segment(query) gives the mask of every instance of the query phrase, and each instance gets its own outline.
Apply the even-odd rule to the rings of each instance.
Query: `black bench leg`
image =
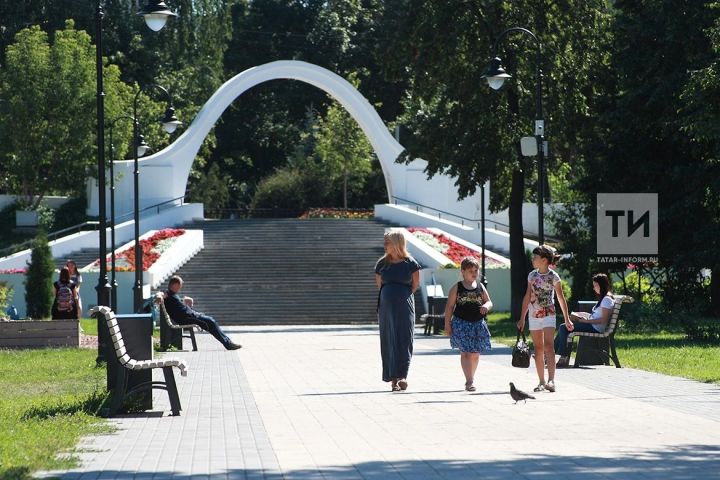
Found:
[[[127,369],[123,366],[119,366],[116,373],[116,384],[112,396],[112,400],[109,412],[109,416],[113,416],[122,408],[127,388],[128,378],[128,374]]]
[[[163,372],[167,389],[168,394],[171,407],[172,415],[178,416],[181,410],[181,406],[176,384],[173,371],[173,367],[163,367]]]
[[[196,340],[195,334],[194,327],[190,329],[189,328],[189,332],[191,341],[193,347],[193,351],[197,351],[198,350]]]
[[[610,349],[613,362],[614,363],[616,368],[621,368],[620,362],[616,352],[615,342],[614,341],[614,337],[610,337],[609,340]]]

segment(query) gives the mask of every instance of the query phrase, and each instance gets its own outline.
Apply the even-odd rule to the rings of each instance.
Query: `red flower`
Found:
[[[455,263],[455,264],[460,265],[464,257],[472,257],[481,259],[483,255],[479,252],[469,248],[456,242],[444,235],[436,233],[426,228],[411,227],[406,229],[411,232],[422,232],[431,235],[439,242],[449,247],[443,254]],[[492,264],[499,262],[486,256],[486,261],[488,261]]]
[[[169,228],[158,231],[150,237],[145,239],[140,240],[139,244],[142,250],[143,266],[143,271],[147,271],[160,257],[159,253],[153,251],[160,241],[170,238],[177,237],[185,233],[185,229],[178,229]],[[115,259],[119,260],[128,265],[116,266],[116,271],[126,271],[135,272],[135,247],[134,245],[119,253],[115,254]],[[92,265],[99,266],[99,259]],[[111,264],[108,263],[107,269],[111,270]],[[111,258],[108,255],[106,262]]]

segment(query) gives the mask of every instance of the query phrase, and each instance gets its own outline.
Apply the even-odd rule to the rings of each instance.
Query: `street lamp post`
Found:
[[[144,300],[142,291],[143,285],[143,254],[140,242],[140,215],[139,210],[140,206],[139,197],[139,156],[143,155],[148,148],[139,132],[139,125],[137,113],[138,101],[140,94],[146,89],[141,87],[136,94],[133,103],[133,121],[134,185],[134,242],[135,264],[135,279],[133,289],[133,311],[138,312],[142,309]],[[170,134],[174,132],[177,127],[182,124],[175,116],[172,98],[167,89],[157,84],[150,84],[146,88],[153,88],[160,92],[166,97],[168,104],[164,117],[161,121],[166,132]]]
[[[111,287],[111,309],[117,313],[117,291],[116,270],[115,245],[116,247],[115,234],[116,221],[115,218],[115,195],[114,154],[113,131],[115,124],[121,120],[129,120],[135,122],[134,118],[128,115],[124,115],[116,118],[109,124],[109,149],[110,181],[110,220],[111,242],[111,277],[110,281]],[[148,146],[143,139],[137,147],[137,152],[138,156],[142,156],[146,153]]]
[[[482,77],[486,78],[490,87],[496,90],[500,89],[505,81],[511,77],[503,68],[501,59],[497,56],[499,44],[508,34],[517,32],[529,35],[534,40],[536,47],[536,115],[534,136],[536,137],[538,156],[538,201],[538,235],[540,244],[544,244],[544,203],[545,168],[544,164],[545,156],[545,142],[542,100],[543,87],[542,82],[542,45],[536,35],[526,28],[514,27],[505,30],[496,39],[493,50],[493,57],[486,72]]]
[[[108,305],[111,288],[108,282],[106,258],[107,254],[107,230],[106,200],[105,189],[106,191],[104,130],[105,126],[104,117],[104,96],[102,46],[104,9],[102,0],[98,0],[96,4],[95,27],[96,59],[96,70],[97,160],[99,235],[99,253],[100,265],[97,288],[97,305]],[[168,17],[177,15],[170,11],[164,1],[150,0],[137,14],[144,16],[146,23],[152,30],[157,31],[163,27]],[[98,316],[98,329],[99,339],[97,363],[105,361],[104,348],[108,339],[104,332],[103,322]]]
[[[481,246],[482,250],[481,267],[482,283],[486,288],[488,284],[486,274],[486,254],[485,231],[485,182],[481,186]]]
[[[98,0],[96,11],[96,84],[97,119],[97,145],[98,185],[99,245],[100,271],[96,288],[98,305],[108,305],[110,287],[107,276],[106,253],[106,216],[105,193],[105,174],[106,168],[104,156],[104,98],[102,44],[102,23],[104,15],[102,2]],[[98,359],[103,355],[100,351]]]

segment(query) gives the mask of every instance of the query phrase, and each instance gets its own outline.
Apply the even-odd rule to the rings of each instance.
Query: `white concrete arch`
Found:
[[[324,68],[301,61],[277,61],[251,68],[230,79],[217,90],[198,113],[192,123],[180,137],[165,149],[140,160],[140,200],[141,208],[184,196],[192,164],[198,151],[206,136],[228,106],[247,90],[263,82],[279,79],[290,79],[302,81],[324,90],[340,103],[357,122],[367,136],[379,159],[384,175],[389,198],[394,195],[404,181],[391,173],[397,170],[396,158],[404,149],[393,137],[373,107],[347,80]],[[133,190],[133,161],[116,161],[116,215],[132,212]],[[89,213],[97,214],[97,184],[88,187]]]

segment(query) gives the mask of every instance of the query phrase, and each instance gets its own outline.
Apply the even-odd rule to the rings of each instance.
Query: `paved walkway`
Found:
[[[241,351],[225,352],[209,335],[200,335],[200,351],[173,353],[189,362],[189,377],[177,377],[183,409],[180,417],[169,417],[167,397],[162,391],[154,396],[155,407],[166,412],[113,418],[117,433],[88,438],[82,442],[81,467],[67,472],[47,472],[62,478],[144,478],[459,479],[570,478],[611,479],[679,479],[720,478],[720,387],[623,368],[602,367],[559,371],[556,393],[539,393],[537,400],[515,405],[508,394],[508,381],[528,391],[536,384],[535,371],[510,368],[509,348],[499,346],[481,359],[474,394],[465,393],[458,355],[448,349],[448,338],[417,335],[408,392],[392,394],[381,380],[377,328],[365,326],[331,327],[264,327],[231,329],[234,339],[245,345]]]

